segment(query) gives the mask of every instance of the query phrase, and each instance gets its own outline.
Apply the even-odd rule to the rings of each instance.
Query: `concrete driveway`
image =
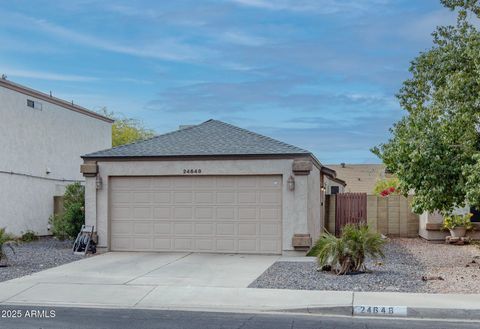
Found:
[[[246,288],[281,256],[185,253],[169,253],[111,252],[64,265],[20,278],[0,283],[0,304],[79,306],[135,308],[174,309],[255,310],[297,309],[304,307],[321,306],[336,307],[351,302],[351,294],[347,292],[336,294],[334,299],[327,291],[314,291],[259,289]]]

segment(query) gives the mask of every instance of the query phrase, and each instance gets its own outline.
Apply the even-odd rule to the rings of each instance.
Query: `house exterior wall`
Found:
[[[311,235],[314,244],[317,241],[324,226],[324,221],[322,211],[321,212],[323,206],[321,202],[322,197],[320,187],[320,172],[318,168],[314,167],[308,176],[308,221],[309,231]]]
[[[443,216],[438,212],[424,212],[418,217],[420,218],[419,225],[419,235],[423,238],[427,240],[436,241],[444,240],[450,234],[448,230],[442,230],[441,227],[443,223]],[[475,223],[476,224],[473,231],[467,232],[467,236],[471,237],[471,238],[476,240],[480,239],[479,224]],[[470,212],[470,208],[468,205],[462,208],[458,208],[453,211],[454,214],[462,215]],[[433,227],[431,228],[427,228],[427,224]]]
[[[283,253],[293,252],[292,238],[295,233],[310,233],[313,238],[316,232],[312,222],[319,221],[320,207],[318,194],[320,182],[318,170],[314,170],[308,175],[301,175],[295,176],[295,191],[288,190],[287,180],[292,174],[292,159],[281,159],[255,160],[199,160],[195,161],[187,160],[163,161],[97,161],[99,173],[104,185],[99,191],[95,187],[95,177],[86,177],[86,225],[94,225],[97,231],[99,247],[109,249],[109,177],[116,176],[169,176],[184,175],[183,170],[190,168],[201,168],[201,175],[282,175],[283,182],[282,199],[282,243]]]
[[[111,123],[79,113],[45,101],[0,86],[0,159],[0,227],[6,227],[9,232],[20,234],[30,229],[41,235],[49,234],[47,227],[49,218],[53,211],[53,196],[63,194],[65,186],[74,181],[84,181],[78,167],[82,162],[80,155],[111,147]],[[43,104],[41,109],[35,109],[27,106],[27,99]]]

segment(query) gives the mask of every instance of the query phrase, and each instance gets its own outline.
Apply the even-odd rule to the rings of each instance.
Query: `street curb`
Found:
[[[352,316],[353,312],[353,306],[328,306],[326,307],[308,307],[302,308],[288,309],[268,310],[273,312],[292,313],[306,314],[325,315],[332,315],[339,316],[337,315],[346,316]]]
[[[407,307],[407,314],[406,318],[430,318],[446,320],[462,319],[463,320],[480,320],[480,309],[458,309],[436,308],[413,308]]]

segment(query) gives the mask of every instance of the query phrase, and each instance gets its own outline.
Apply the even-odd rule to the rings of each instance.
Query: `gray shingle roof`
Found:
[[[209,120],[201,124],[164,134],[142,141],[88,154],[82,157],[87,158],[138,157],[158,157],[181,156],[214,156],[237,155],[295,155],[300,154],[311,155],[309,151],[293,146],[259,134],[216,120]]]

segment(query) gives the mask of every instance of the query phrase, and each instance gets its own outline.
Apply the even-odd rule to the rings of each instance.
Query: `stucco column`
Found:
[[[95,177],[85,177],[85,225],[92,225],[95,227],[95,231],[97,230],[96,215],[97,200],[96,185]]]

